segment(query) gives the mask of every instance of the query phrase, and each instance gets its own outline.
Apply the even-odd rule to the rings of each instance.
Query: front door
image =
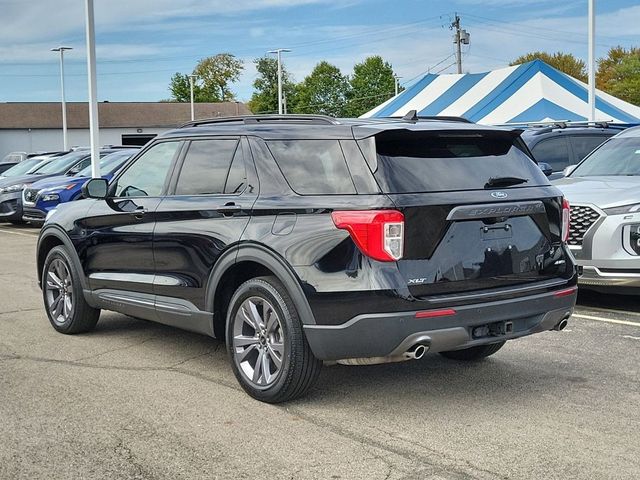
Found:
[[[155,144],[138,156],[122,173],[115,177],[110,186],[110,199],[97,201],[90,210],[83,226],[86,237],[85,269],[92,290],[114,289],[149,294],[153,293],[154,264],[153,253],[153,232],[157,207],[166,191],[171,172],[182,145],[181,141],[168,141]]]

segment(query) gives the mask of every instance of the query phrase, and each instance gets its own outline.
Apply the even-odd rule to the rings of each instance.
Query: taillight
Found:
[[[570,221],[570,205],[567,199],[563,197],[562,208],[562,242],[566,243],[569,239]]]
[[[368,211],[332,211],[332,219],[337,228],[347,230],[357,246],[365,255],[380,261],[395,261],[402,258],[404,238],[404,216],[401,212],[393,210],[372,210]]]

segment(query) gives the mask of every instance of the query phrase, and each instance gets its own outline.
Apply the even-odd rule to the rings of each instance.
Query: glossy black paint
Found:
[[[172,195],[185,149],[176,158],[163,195],[156,197],[90,199],[64,204],[42,229],[38,258],[44,255],[50,234],[63,231],[73,246],[93,303],[99,302],[99,291],[134,292],[154,300],[167,319],[172,297],[183,309],[213,320],[215,293],[222,285],[217,283],[243,248],[256,247],[251,260],[275,271],[276,262],[283,282],[296,285],[303,294],[291,293],[297,303],[310,307],[308,315],[301,315],[304,324],[337,325],[367,313],[403,312],[442,307],[434,299],[466,292],[487,292],[495,301],[548,292],[576,284],[575,266],[560,240],[561,193],[549,184],[536,187],[517,186],[501,189],[509,193],[507,199],[494,199],[490,190],[388,195],[380,194],[372,172],[359,169],[359,186],[371,193],[355,195],[298,195],[290,188],[262,138],[335,138],[341,140],[359,138],[385,129],[384,123],[366,126],[314,127],[251,126],[193,127],[171,132],[146,146],[171,138],[184,139],[239,135],[247,172],[247,188],[240,194],[185,196]],[[346,231],[337,229],[330,218],[332,210],[400,209],[406,217],[405,258],[398,262],[379,262],[362,255]],[[542,201],[546,212],[525,216],[509,215],[464,221],[446,220],[454,207],[475,204],[497,204],[520,201]],[[453,296],[446,306],[465,305],[473,302]],[[421,124],[393,125],[389,128],[420,129]],[[531,284],[534,290],[520,291],[513,287]],[[435,122],[427,128],[447,128],[447,124]],[[117,302],[99,306],[119,310]],[[188,326],[175,314],[175,325]],[[551,279],[560,280],[552,286],[547,281]],[[146,318],[159,319],[152,312]]]

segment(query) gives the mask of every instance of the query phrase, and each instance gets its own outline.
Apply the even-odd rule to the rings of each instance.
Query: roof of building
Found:
[[[97,105],[100,128],[107,128],[176,127],[190,120],[190,103],[156,102],[101,102]],[[62,121],[61,103],[57,102],[9,102],[0,104],[0,129],[61,129]],[[222,103],[195,103],[195,118],[206,118],[250,114],[248,107],[240,102],[226,102]],[[84,129],[89,128],[88,102],[67,102],[67,123],[69,129]]]

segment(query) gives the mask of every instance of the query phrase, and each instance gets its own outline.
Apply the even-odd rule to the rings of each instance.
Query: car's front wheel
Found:
[[[476,361],[492,355],[502,348],[506,342],[504,341],[499,342],[486,345],[482,345],[459,350],[440,352],[441,355],[447,358],[464,361]]]
[[[50,251],[45,260],[42,275],[42,290],[44,303],[48,318],[53,327],[60,333],[71,334],[86,332],[92,330],[98,322],[100,310],[91,307],[85,300],[81,286],[79,274],[64,247],[58,245]]]
[[[240,384],[247,393],[258,400],[270,403],[278,403],[292,400],[305,394],[315,382],[319,374],[322,364],[313,354],[306,340],[298,313],[290,296],[283,285],[275,277],[269,276],[251,279],[242,284],[235,292],[229,304],[227,320],[227,344],[233,371]]]

